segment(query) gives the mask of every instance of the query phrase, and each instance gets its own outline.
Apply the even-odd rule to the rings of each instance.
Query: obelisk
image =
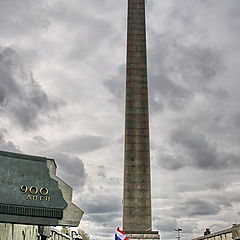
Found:
[[[147,71],[146,37],[145,16],[145,0],[128,0],[127,42],[127,58],[126,81],[126,94],[125,117],[125,145],[124,168],[124,186],[123,209],[123,229],[127,234],[128,238],[133,239],[159,239],[159,235],[157,231],[152,232],[151,199],[151,187],[150,164],[149,128],[148,94]]]

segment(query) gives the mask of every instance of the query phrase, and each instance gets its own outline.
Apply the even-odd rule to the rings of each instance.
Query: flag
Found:
[[[118,227],[115,234],[115,240],[128,240],[126,237],[126,233],[125,232],[120,230],[119,227]]]

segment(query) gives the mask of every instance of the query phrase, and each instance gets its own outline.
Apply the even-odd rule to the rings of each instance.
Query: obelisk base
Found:
[[[158,240],[160,239],[160,235],[158,231],[152,231],[150,232],[142,232],[126,233],[126,238],[130,240]]]

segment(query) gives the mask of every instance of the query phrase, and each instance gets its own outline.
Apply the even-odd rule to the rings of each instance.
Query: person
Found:
[[[205,233],[204,231],[204,236],[207,235],[211,234],[211,232],[209,228],[206,228]]]

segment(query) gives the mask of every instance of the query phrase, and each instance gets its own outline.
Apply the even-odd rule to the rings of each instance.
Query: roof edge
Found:
[[[0,156],[4,156],[7,157],[23,159],[27,160],[36,161],[46,162],[48,160],[55,162],[54,159],[49,158],[45,157],[38,156],[25,154],[13,152],[4,151],[0,150]]]

